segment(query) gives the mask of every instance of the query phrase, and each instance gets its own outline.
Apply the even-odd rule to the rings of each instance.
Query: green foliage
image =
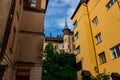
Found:
[[[54,48],[51,42],[49,43],[48,44],[45,49],[45,55],[46,59],[43,60],[43,65],[42,63],[43,67],[42,80],[76,80],[76,65],[75,56],[74,54],[70,54],[63,51],[61,52],[54,52]]]
[[[109,80],[110,78],[110,76],[107,72],[106,74],[106,69],[103,69],[105,70],[101,73],[100,74],[97,67],[94,67],[95,73],[96,71],[96,76],[92,76],[92,80]]]

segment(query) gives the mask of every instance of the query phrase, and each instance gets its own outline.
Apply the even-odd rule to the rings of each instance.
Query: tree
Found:
[[[45,57],[46,57],[43,61],[43,65],[42,63],[43,67],[42,80],[76,80],[76,70],[77,72],[76,67],[75,55],[73,54],[67,53],[63,51],[61,52],[56,52],[55,53],[54,48],[51,42],[49,42],[47,46],[45,48]]]
[[[105,70],[101,73],[98,72],[98,67],[94,67],[94,69],[97,75],[96,76],[92,76],[92,80],[110,80],[110,76],[107,72],[106,74],[106,69],[103,69]]]

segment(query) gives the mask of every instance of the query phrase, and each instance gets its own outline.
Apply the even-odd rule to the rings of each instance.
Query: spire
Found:
[[[65,18],[65,25],[64,29],[69,29],[67,24],[67,20]]]

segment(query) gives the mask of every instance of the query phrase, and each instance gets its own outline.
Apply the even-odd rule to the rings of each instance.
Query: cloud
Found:
[[[73,30],[73,26],[70,19],[79,2],[81,0],[49,0],[48,7],[47,12],[46,10],[45,23],[45,34],[47,34],[51,32],[52,34],[53,32],[57,34],[61,33],[61,31],[64,27],[65,23],[65,19],[67,19],[67,21],[69,28]]]

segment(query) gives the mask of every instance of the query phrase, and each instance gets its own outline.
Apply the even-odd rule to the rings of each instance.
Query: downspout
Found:
[[[95,46],[93,33],[91,23],[89,12],[89,11],[88,7],[86,3],[84,4],[83,2],[83,4],[87,9],[88,18],[90,27],[90,31],[91,33],[93,46],[95,55],[96,64],[97,70],[98,75],[99,73],[99,68],[97,58],[96,50]]]
[[[117,0],[117,3],[120,10],[120,1]]]

